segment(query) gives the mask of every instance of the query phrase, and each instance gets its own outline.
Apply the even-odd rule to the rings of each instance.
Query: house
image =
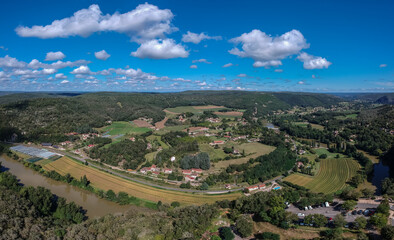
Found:
[[[131,140],[133,142],[135,142],[136,138],[135,140],[135,137],[132,137],[128,139]]]
[[[147,169],[150,171],[158,171],[158,167],[157,169],[156,165],[150,165],[152,166]]]
[[[301,162],[299,161],[296,163],[298,168],[299,168],[305,165]]]
[[[226,184],[225,187],[225,189],[231,189],[231,185],[230,184]]]
[[[52,146],[52,143],[41,143],[41,145],[45,147],[49,147]]]
[[[88,148],[91,148],[95,146],[94,144],[90,144],[89,143]]]
[[[82,138],[83,140],[87,140],[89,138],[89,134],[82,134]]]
[[[173,155],[170,160],[172,161],[170,162],[174,162],[176,159],[175,155],[174,157]]]
[[[259,187],[257,186],[251,186],[246,188],[250,191],[254,191],[259,189]]]
[[[257,188],[261,189],[265,189],[266,185],[265,184],[261,184],[257,186],[259,187]]]
[[[147,147],[148,151],[150,149],[152,149],[152,144],[151,143],[147,143]]]
[[[64,135],[69,136],[78,135],[78,133],[74,132],[69,132],[71,133],[67,133]]]
[[[157,176],[158,175],[161,173],[157,171],[152,171],[152,174]]]
[[[195,173],[201,173],[204,171],[201,169],[192,168],[191,171]]]
[[[187,175],[186,177],[185,175],[185,180],[188,181],[193,181],[197,178],[194,176]]]
[[[140,173],[146,174],[148,172],[148,168],[146,167],[140,169]]]
[[[182,170],[182,174],[185,175],[191,175],[192,173],[192,171],[190,170]]]
[[[71,141],[64,141],[66,142],[61,142],[60,145],[65,146],[71,144]]]
[[[171,174],[173,172],[172,169],[170,169],[166,168],[165,170],[164,168],[164,173],[167,174]]]

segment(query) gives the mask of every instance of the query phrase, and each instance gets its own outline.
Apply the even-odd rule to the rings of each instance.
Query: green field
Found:
[[[111,125],[98,129],[101,133],[105,133],[107,135],[115,136],[119,135],[134,134],[138,134],[145,133],[152,130],[150,128],[142,127],[138,127],[134,124],[129,122],[121,121],[117,122],[113,122]]]
[[[341,116],[336,116],[335,118],[339,120],[352,119],[356,119],[358,115],[359,114],[347,114],[349,115]]]
[[[204,152],[208,153],[211,160],[216,159],[222,159],[226,157],[228,155],[224,153],[222,149],[216,149],[208,144],[200,144],[199,146],[200,152]]]
[[[342,154],[334,153],[329,152],[327,149],[323,148],[316,148],[318,149],[314,149],[314,150],[318,156],[323,155],[321,154],[326,154],[327,156],[327,158],[336,158],[337,154],[338,156],[339,154],[340,158],[346,157]]]
[[[147,137],[147,140],[151,142],[155,141],[156,140],[160,145],[163,149],[168,149],[169,147],[168,145],[161,140],[161,136],[153,135],[151,135]]]
[[[294,122],[293,124],[298,126],[307,127],[308,124],[310,124],[312,128],[320,130],[324,130],[324,126],[317,124],[310,123],[306,122]]]
[[[173,113],[179,113],[177,114],[189,112],[196,114],[201,114],[205,111],[217,111],[221,109],[225,109],[225,107],[208,105],[209,106],[183,106],[172,108],[167,108],[166,110]],[[201,109],[201,108],[205,108],[206,109]]]
[[[355,160],[347,158],[341,158],[337,159],[325,159],[321,160],[320,164],[320,168],[316,176],[310,176],[302,174],[296,173],[289,176],[283,179],[284,180],[298,185],[303,186],[311,190],[312,192],[333,193],[344,188],[346,186],[346,182],[350,180],[357,172],[360,168],[360,166]]]

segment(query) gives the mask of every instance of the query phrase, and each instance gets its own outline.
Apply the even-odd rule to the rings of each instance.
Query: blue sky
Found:
[[[222,90],[299,91],[328,92],[377,92],[394,90],[394,46],[392,42],[394,31],[394,1],[272,1],[149,1],[90,1],[86,0],[64,1],[15,1],[1,2],[0,16],[0,90],[40,91],[143,91]]]

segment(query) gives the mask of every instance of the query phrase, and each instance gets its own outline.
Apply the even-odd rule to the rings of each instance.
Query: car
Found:
[[[303,213],[298,213],[297,216],[300,217],[304,217],[306,215]]]
[[[304,226],[305,225],[304,222],[300,222],[300,226]]]
[[[309,206],[309,210],[312,210],[313,209],[312,206]]]
[[[357,213],[359,215],[361,215],[363,212],[363,210],[358,210]]]
[[[352,213],[352,215],[356,215],[357,214],[357,210],[353,210]]]
[[[305,211],[309,210],[308,209],[308,207],[305,207]]]
[[[348,228],[349,228],[349,225],[347,224],[343,227]]]
[[[333,221],[333,218],[331,217],[328,218],[329,221]]]
[[[368,209],[366,210],[365,210],[363,214],[366,216],[368,216],[368,215],[370,211]]]

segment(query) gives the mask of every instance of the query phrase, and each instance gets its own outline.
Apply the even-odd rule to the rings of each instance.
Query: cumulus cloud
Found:
[[[302,62],[304,63],[303,66],[305,69],[319,69],[328,68],[332,63],[328,61],[324,58],[311,55],[304,52],[303,52],[296,58],[298,59]]]
[[[62,83],[60,84],[66,84],[70,82],[68,80],[64,80],[60,82]]]
[[[210,64],[213,62],[210,62],[205,59],[200,59],[196,60],[193,60],[192,63],[203,63]]]
[[[27,66],[30,68],[34,69],[45,68],[49,68],[60,69],[68,67],[78,67],[82,65],[86,65],[90,63],[90,61],[84,60],[78,60],[73,62],[69,61],[64,62],[59,60],[59,61],[49,64],[43,63],[36,59],[33,59]]]
[[[81,66],[75,69],[70,73],[75,74],[82,74],[80,75],[87,74],[92,74],[92,73],[88,66],[83,66],[85,65]]]
[[[52,68],[48,69],[46,69],[46,68],[42,70],[42,73],[46,75],[48,75],[53,74],[57,72],[57,70]]]
[[[304,81],[300,81],[296,84],[302,85],[306,83]]]
[[[201,41],[207,39],[220,40],[223,38],[220,36],[211,36],[207,35],[204,33],[196,34],[198,33],[193,33],[189,31],[187,31],[187,34],[183,34],[182,37],[182,41],[185,42],[190,42],[196,44],[200,43]]]
[[[106,52],[105,50],[100,50],[102,51],[96,52],[94,53],[95,57],[100,60],[104,60],[104,61],[108,59],[111,55]]]
[[[237,77],[247,77],[247,74],[238,74]]]
[[[221,67],[226,68],[233,66],[235,65],[232,63],[228,63],[226,64]]]
[[[196,65],[191,65],[190,68],[193,69],[197,69],[199,67]]]
[[[21,61],[19,61],[15,58],[11,57],[7,55],[4,57],[0,57],[0,68],[24,68],[26,65],[26,63]]]
[[[63,73],[59,73],[55,75],[55,79],[67,79],[67,78]]]
[[[280,73],[284,72],[283,71],[283,69],[276,69],[273,71]]]
[[[298,54],[301,50],[309,47],[302,33],[297,30],[294,30],[287,32],[280,36],[276,37],[272,37],[259,30],[255,29],[249,33],[245,33],[238,37],[231,39],[230,42],[242,45],[241,51],[239,48],[235,47],[229,51],[229,53],[243,58],[251,58],[255,60],[254,67],[265,67],[282,65],[281,60],[295,54]]]
[[[379,67],[382,68],[387,67],[387,64],[380,64]]]
[[[146,3],[138,5],[134,10],[122,14],[118,12],[104,15],[101,11],[98,5],[94,4],[87,9],[82,9],[74,13],[73,16],[54,21],[50,24],[45,26],[40,26],[36,25],[31,27],[19,26],[15,30],[18,35],[24,37],[36,37],[44,39],[61,37],[64,38],[71,36],[78,36],[87,37],[96,32],[113,31],[129,35],[134,41],[140,42],[158,37],[164,37],[164,33],[169,33],[178,30],[170,24],[174,16],[169,9],[160,10],[157,6]]]
[[[132,56],[140,58],[161,59],[184,58],[188,57],[189,53],[181,44],[176,44],[174,40],[170,39],[158,40],[155,39],[150,41],[142,43],[140,47],[136,51],[131,53]]]
[[[60,51],[56,52],[48,52],[46,55],[45,61],[52,61],[61,60],[65,58],[66,56]]]

